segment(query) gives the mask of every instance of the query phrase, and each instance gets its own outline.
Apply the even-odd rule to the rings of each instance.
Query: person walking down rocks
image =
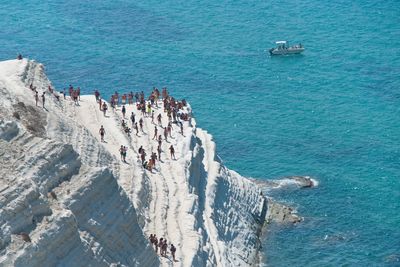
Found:
[[[157,126],[155,126],[154,131],[154,135],[152,139],[152,140],[156,139],[157,141],[157,138],[158,134],[157,136],[158,131]]]
[[[143,127],[143,121],[142,117],[139,121],[140,128],[141,132],[143,132],[144,134]]]
[[[162,150],[161,149],[161,145],[158,145],[157,150],[158,156],[158,160],[161,161],[161,154]]]
[[[106,116],[106,112],[108,108],[106,103],[104,101],[102,107],[103,113],[103,115]]]
[[[164,136],[167,143],[168,141],[168,129],[166,126],[164,129]]]
[[[175,155],[175,151],[173,145],[171,145],[169,149],[170,149],[170,151],[171,159],[172,159],[176,160]]]
[[[166,257],[167,249],[168,248],[167,244],[167,240],[165,239],[162,246],[162,256]]]
[[[160,113],[157,117],[158,124],[161,125],[162,125],[162,117]]]
[[[139,130],[137,122],[135,122],[134,127],[134,128],[136,131],[136,136],[140,136],[138,135],[139,131]]]
[[[135,123],[135,115],[132,111],[130,118],[132,123],[132,127]]]
[[[38,106],[38,102],[39,98],[37,90],[35,93],[35,98],[36,106]]]
[[[105,142],[104,141],[105,130],[102,124],[99,130],[99,131],[101,138],[101,142]]]
[[[42,99],[42,103],[44,109],[45,107],[45,94],[44,91],[41,97]]]
[[[176,248],[171,242],[170,251],[171,252],[173,259],[173,261],[176,262],[175,256]]]
[[[154,241],[153,244],[157,255],[158,251],[158,240],[156,235],[154,233],[153,239],[154,237]]]
[[[163,238],[160,238],[158,244],[158,246],[160,250],[160,254],[162,255],[162,248],[163,242]]]
[[[121,159],[123,162],[127,162],[126,161],[127,147],[126,147],[122,145],[121,145],[120,149],[119,149],[121,157]]]

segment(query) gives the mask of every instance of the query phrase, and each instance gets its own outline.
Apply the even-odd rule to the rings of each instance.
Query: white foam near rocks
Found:
[[[150,118],[144,118],[144,132],[127,136],[122,130],[120,109],[108,112],[108,116],[104,117],[93,96],[82,96],[78,107],[70,100],[57,99],[46,90],[51,83],[45,76],[43,66],[33,61],[23,60],[0,62],[0,116],[2,120],[0,136],[1,153],[0,188],[0,264],[22,266],[28,262],[30,266],[49,266],[57,264],[68,266],[159,266],[252,266],[258,264],[259,237],[267,209],[267,201],[256,184],[225,167],[215,154],[215,143],[207,132],[197,127],[194,119],[183,123],[183,136],[175,125],[168,143],[163,141],[161,159],[152,173],[142,168],[137,151],[142,145],[148,156],[157,149],[157,142],[153,140],[154,126]],[[166,239],[177,247],[177,262],[172,262],[172,257],[158,257],[146,238],[150,233]],[[46,92],[46,110],[36,106],[30,84],[37,87],[39,93]],[[127,163],[120,161],[118,149],[121,145],[128,146]],[[134,112],[138,121],[141,116],[134,106],[127,105],[127,114]],[[104,125],[106,143],[100,142],[99,126]],[[168,121],[162,108],[157,108],[154,115],[163,114],[163,127]],[[171,160],[168,148],[172,144],[175,148],[176,160]],[[31,242],[22,241],[23,234],[28,234]],[[191,113],[189,105],[184,112]],[[162,135],[162,127],[157,129]]]

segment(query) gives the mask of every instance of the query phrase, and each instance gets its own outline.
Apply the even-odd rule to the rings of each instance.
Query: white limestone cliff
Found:
[[[0,265],[11,266],[133,266],[249,266],[258,265],[259,238],[267,210],[267,201],[255,183],[226,168],[218,158],[212,136],[205,131],[197,127],[194,119],[184,123],[183,136],[175,125],[169,143],[163,142],[162,161],[156,163],[156,170],[152,172],[144,170],[138,157],[138,148],[142,145],[148,154],[156,151],[157,142],[152,140],[154,125],[149,118],[144,118],[144,132],[136,136],[123,133],[121,125],[122,115],[119,108],[104,117],[93,96],[82,96],[79,106],[61,96],[59,100],[47,90],[50,83],[41,64],[24,59],[0,62]],[[177,247],[177,261],[173,262],[170,256],[158,257],[146,238],[150,233],[166,239]],[[45,92],[46,99],[45,108],[35,106],[34,92],[28,87],[32,84],[40,93]],[[128,147],[127,163],[121,162],[118,150],[121,144]],[[99,129],[102,124],[106,130],[105,143],[100,142]],[[133,105],[127,107],[127,114],[134,112],[138,121],[141,116]],[[172,144],[175,148],[176,160],[170,159],[168,147]],[[154,112],[163,114],[163,126],[168,122],[160,107]],[[190,107],[186,107],[185,112],[191,113]]]

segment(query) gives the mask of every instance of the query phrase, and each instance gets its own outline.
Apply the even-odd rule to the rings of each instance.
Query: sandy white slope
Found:
[[[9,61],[0,63],[0,233],[0,266],[109,266],[113,265],[126,266],[157,266],[159,261],[138,224],[135,209],[125,193],[120,187],[106,163],[112,160],[112,156],[98,144],[95,138],[79,123],[65,115],[65,108],[51,96],[47,96],[47,111],[35,106],[32,91],[25,85],[33,82],[40,92],[46,88],[48,83],[41,65],[25,61]],[[52,138],[53,133],[50,128],[52,123],[56,123],[72,134],[80,135],[74,142],[62,142],[61,138]],[[24,242],[22,233],[26,234],[25,239],[30,238],[31,242]]]
[[[163,140],[161,162],[157,161],[156,168],[152,173],[142,168],[137,150],[142,145],[148,156],[157,149],[157,142],[153,140],[154,126],[150,118],[144,117],[144,131],[137,136],[133,133],[129,136],[122,132],[120,107],[104,117],[93,96],[82,96],[79,107],[69,100],[58,101],[48,94],[47,111],[35,106],[33,95],[28,86],[31,82],[41,90],[45,91],[49,83],[40,64],[29,60],[0,62],[0,105],[8,111],[0,113],[0,118],[4,118],[0,126],[0,146],[6,148],[7,159],[0,163],[2,167],[0,185],[0,226],[3,230],[0,245],[0,262],[22,262],[32,257],[40,257],[51,265],[56,262],[68,264],[73,262],[110,265],[118,262],[125,265],[156,266],[159,259],[162,266],[248,266],[257,265],[260,233],[267,209],[267,204],[257,185],[222,165],[215,153],[215,144],[209,134],[196,126],[195,120],[184,122],[184,133],[180,135],[178,127],[174,126],[172,136],[167,143]],[[170,256],[157,258],[143,235],[142,229],[147,237],[151,232],[165,238],[177,247],[177,262],[173,263]],[[127,163],[121,162],[118,150],[121,144],[128,147]],[[29,232],[33,243],[24,243],[16,233]],[[106,129],[105,143],[100,142],[99,129],[102,124]],[[55,253],[48,253],[53,241],[67,239],[55,248]],[[128,114],[135,112],[137,121],[142,117],[134,107],[127,105]],[[171,160],[168,148],[171,144],[175,147],[176,160]],[[57,193],[57,200],[46,197],[50,189]],[[167,119],[161,108],[154,111],[163,115],[163,126],[167,126]],[[24,158],[16,159],[16,150],[23,150]],[[19,195],[15,204],[7,194]],[[40,222],[30,223],[32,217],[39,218]],[[12,215],[12,211],[17,208],[23,211]],[[20,119],[15,119],[16,110],[20,115]],[[164,131],[158,127],[159,135]]]

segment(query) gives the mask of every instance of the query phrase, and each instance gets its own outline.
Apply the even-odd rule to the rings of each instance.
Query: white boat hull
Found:
[[[273,55],[283,55],[294,54],[298,54],[302,53],[305,50],[302,46],[301,48],[297,48],[279,49],[273,48],[269,50],[270,54]]]

